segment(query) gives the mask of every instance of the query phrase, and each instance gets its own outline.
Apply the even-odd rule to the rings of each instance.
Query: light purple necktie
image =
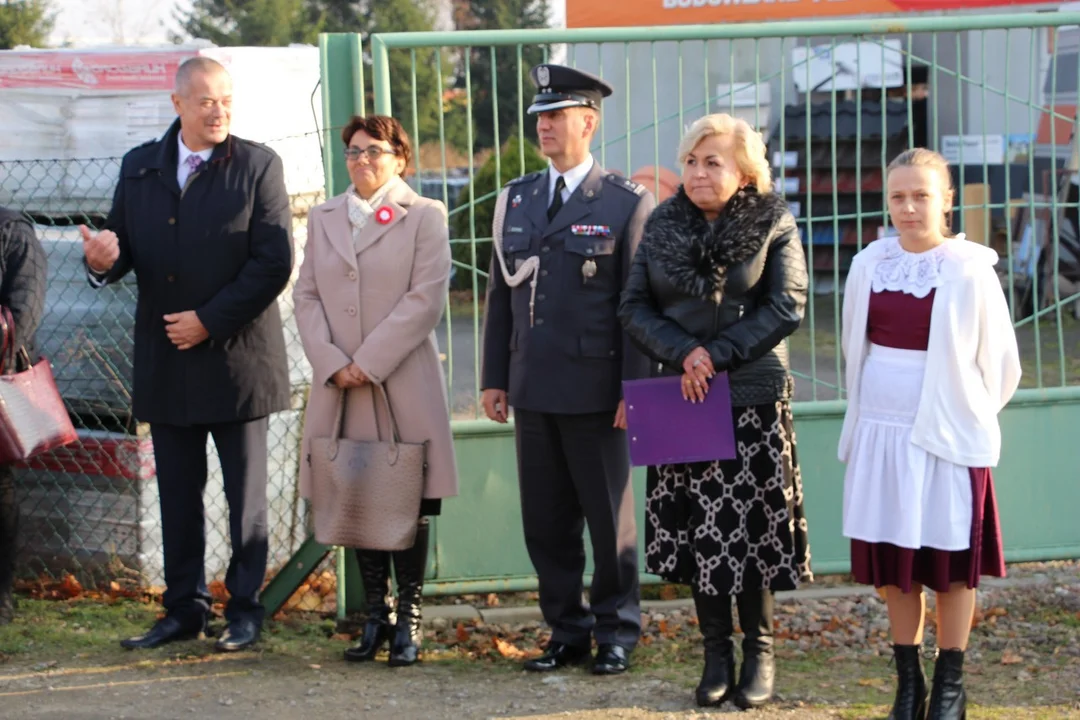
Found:
[[[201,167],[206,163],[199,155],[193,154],[188,156],[185,162],[189,170],[189,175],[193,175],[198,172]]]

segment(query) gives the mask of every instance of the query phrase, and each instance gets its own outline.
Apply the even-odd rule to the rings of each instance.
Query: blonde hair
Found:
[[[761,134],[756,131],[744,120],[736,118],[724,113],[716,113],[699,118],[689,128],[680,142],[678,150],[678,162],[682,166],[691,152],[705,139],[712,136],[729,134],[735,137],[735,158],[739,169],[761,193],[771,192],[772,188],[772,175],[766,153],[766,147]]]
[[[955,193],[952,182],[948,161],[940,153],[924,148],[914,148],[903,152],[891,161],[887,167],[885,178],[887,183],[889,175],[897,168],[926,168],[938,173],[947,205],[943,219],[942,233],[947,237],[952,236],[952,212]]]

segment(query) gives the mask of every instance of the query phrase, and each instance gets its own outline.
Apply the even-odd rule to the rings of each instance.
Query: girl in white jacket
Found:
[[[947,220],[954,199],[947,162],[938,153],[919,148],[903,153],[890,164],[887,174],[888,210],[899,235],[875,241],[854,258],[845,289],[842,339],[849,401],[839,448],[840,459],[846,463],[843,534],[851,539],[852,570],[857,581],[885,589],[899,680],[891,720],[961,720],[966,716],[962,669],[980,575],[1004,577],[1005,569],[991,471],[999,459],[1001,440],[997,415],[1017,388],[1021,372],[1017,344],[1007,304],[994,268],[998,257],[993,250],[949,233]],[[937,592],[937,661],[930,698],[919,657],[925,611],[924,585]]]

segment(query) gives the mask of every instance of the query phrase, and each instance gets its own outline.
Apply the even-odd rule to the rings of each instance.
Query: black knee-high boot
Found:
[[[13,586],[16,555],[18,511],[13,472],[10,465],[2,465],[0,469],[0,625],[10,623],[14,616],[14,605]]]
[[[957,649],[939,650],[936,662],[928,716],[929,720],[966,720],[966,693],[963,683],[963,673],[964,651]]]
[[[894,655],[898,678],[898,684],[893,707],[888,720],[926,720],[927,708],[927,681],[920,658],[920,645],[893,645]]]
[[[407,550],[393,552],[393,560],[398,592],[397,619],[390,651],[389,665],[394,666],[412,665],[419,660],[419,649],[422,639],[422,594],[424,575],[426,567],[429,541],[429,519],[424,517],[419,520],[416,540],[413,547]]]
[[[773,695],[775,674],[773,629],[774,596],[771,590],[755,589],[738,593],[736,601],[742,630],[744,634],[743,647],[743,662],[734,701],[737,706],[743,709],[757,708],[768,702]]]
[[[694,600],[700,628],[704,641],[704,667],[700,683],[696,688],[695,697],[698,706],[712,706],[719,705],[726,701],[734,691],[735,675],[735,662],[732,639],[733,625],[731,595],[713,596],[705,595],[694,589]]]
[[[391,556],[389,552],[369,550],[357,550],[356,555],[360,569],[364,590],[367,617],[359,644],[345,651],[345,660],[357,662],[373,660],[378,652],[389,639],[394,622],[394,616],[390,591],[390,570]]]

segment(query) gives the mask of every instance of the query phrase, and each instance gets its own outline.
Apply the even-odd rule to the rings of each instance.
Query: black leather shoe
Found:
[[[588,647],[579,647],[553,641],[548,644],[544,654],[537,658],[531,659],[524,663],[524,669],[533,672],[550,672],[569,665],[578,665],[588,660],[592,654]]]
[[[195,639],[199,639],[205,636],[205,619],[194,622],[185,622],[175,617],[167,616],[154,624],[151,629],[142,635],[129,638],[121,641],[121,646],[127,649],[152,649],[173,642]]]
[[[615,675],[624,673],[629,667],[629,659],[630,651],[623,647],[615,644],[604,644],[599,646],[596,658],[592,668],[592,675]]]
[[[245,618],[230,621],[224,632],[215,644],[215,650],[222,652],[236,652],[251,648],[260,638],[260,626],[252,620]]]

